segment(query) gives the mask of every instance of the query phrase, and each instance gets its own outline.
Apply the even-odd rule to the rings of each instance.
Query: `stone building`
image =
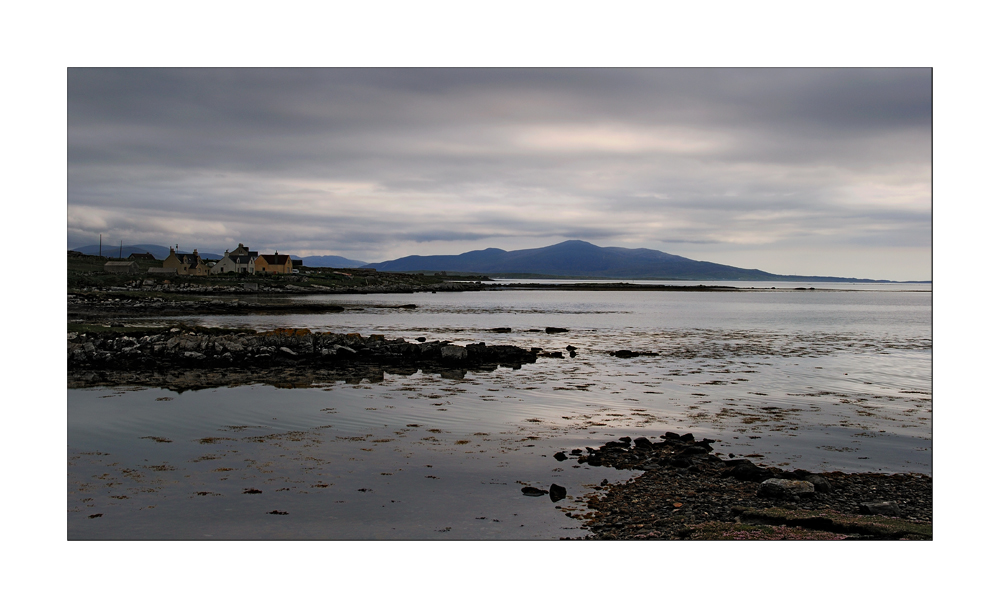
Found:
[[[138,274],[139,270],[138,265],[133,261],[109,261],[104,266],[104,271],[109,273],[120,274]]]

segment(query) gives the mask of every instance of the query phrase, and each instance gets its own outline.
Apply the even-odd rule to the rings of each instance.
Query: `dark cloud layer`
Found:
[[[681,255],[789,273],[788,252],[799,250],[822,266],[808,273],[929,279],[931,92],[929,69],[70,69],[68,78],[69,244],[73,246],[95,242],[98,232],[117,241],[175,243],[217,250],[239,241],[301,254],[331,253],[374,262],[413,253],[458,253],[473,248],[538,246],[577,237],[605,245],[657,248]]]

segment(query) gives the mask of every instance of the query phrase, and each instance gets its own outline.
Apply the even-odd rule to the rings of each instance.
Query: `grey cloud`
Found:
[[[69,241],[86,240],[105,230],[158,242],[187,238],[222,243],[222,232],[284,249],[385,259],[413,244],[497,246],[547,237],[603,240],[604,245],[675,243],[702,247],[705,257],[735,238],[760,237],[775,243],[833,232],[845,247],[862,246],[865,239],[887,243],[925,243],[929,231],[931,100],[929,69],[704,70],[626,69],[301,69],[70,69],[68,80]]]

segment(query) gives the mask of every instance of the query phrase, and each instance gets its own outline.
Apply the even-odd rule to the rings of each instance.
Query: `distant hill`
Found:
[[[331,255],[321,256],[308,256],[301,258],[292,254],[292,259],[301,259],[304,266],[316,268],[317,267],[340,268],[357,268],[366,266],[366,262],[348,259],[340,256]]]
[[[169,248],[157,245],[145,244],[123,246],[121,249],[121,255],[126,258],[133,253],[149,253],[159,260],[165,259],[169,254]],[[95,245],[81,247],[71,250],[83,253],[87,255],[100,255],[102,252],[105,257],[119,257],[119,245],[104,244],[103,246]]]
[[[121,256],[126,258],[133,253],[151,253],[156,259],[161,260],[165,259],[169,254],[170,248],[162,246],[149,244],[138,244],[140,245],[121,246]],[[76,248],[71,251],[77,251],[89,255],[99,255],[100,250],[105,257],[119,257],[119,246],[105,245],[101,246],[97,245],[92,245]],[[222,258],[223,254],[208,252],[199,252],[199,256],[205,260],[218,260]],[[189,251],[185,252],[178,252],[190,254],[192,252]]]
[[[389,272],[424,271],[441,271],[484,274],[494,276],[520,274],[545,275],[552,277],[693,280],[737,280],[870,281],[866,279],[834,277],[779,275],[755,269],[747,269],[690,259],[650,249],[631,249],[615,247],[600,247],[581,240],[571,240],[547,247],[512,251],[493,248],[468,252],[458,255],[424,256],[409,256],[363,267]]]

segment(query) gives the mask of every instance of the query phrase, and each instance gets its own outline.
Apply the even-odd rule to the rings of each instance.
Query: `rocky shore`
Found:
[[[585,525],[596,539],[928,539],[932,537],[932,479],[926,475],[857,473],[793,471],[761,467],[746,459],[722,458],[712,453],[712,440],[695,441],[694,436],[667,433],[656,439],[624,437],[597,448],[587,448],[556,454],[556,459],[576,458],[580,464],[645,471],[638,477],[622,484],[601,483],[607,488],[589,498]]]
[[[302,314],[318,314],[342,312],[344,307],[329,303],[274,301],[251,301],[236,299],[201,298],[197,299],[166,298],[128,293],[97,292],[79,295],[69,294],[67,310],[69,318],[81,322],[108,319],[124,319],[196,315]]]
[[[94,333],[68,332],[67,353],[70,386],[124,383],[165,386],[180,383],[192,386],[232,385],[236,383],[260,382],[300,386],[319,380],[380,377],[387,371],[443,370],[494,369],[499,365],[516,368],[547,354],[537,349],[530,350],[508,345],[469,344],[464,346],[442,341],[391,339],[381,335],[340,334],[327,332],[315,333],[305,329],[280,329],[264,332],[202,328],[174,327],[163,331],[135,330]]]

